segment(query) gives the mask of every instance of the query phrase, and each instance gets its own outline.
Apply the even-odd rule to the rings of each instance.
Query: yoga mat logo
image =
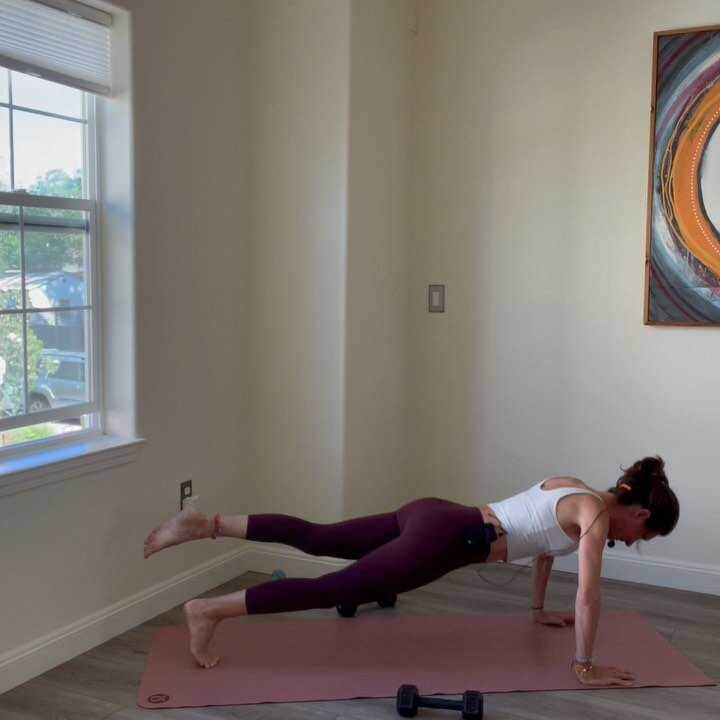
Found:
[[[155,704],[159,704],[164,703],[169,701],[170,696],[164,693],[155,693],[157,694],[150,695],[147,699],[149,703]]]

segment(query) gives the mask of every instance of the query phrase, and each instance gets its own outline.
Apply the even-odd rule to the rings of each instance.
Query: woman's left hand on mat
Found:
[[[588,670],[575,671],[578,678],[582,684],[598,686],[614,685],[629,686],[633,684],[635,679],[635,674],[622,668],[594,665]]]
[[[571,625],[574,625],[574,612],[550,612],[540,609],[533,611],[533,618],[535,622],[542,624],[563,627]]]

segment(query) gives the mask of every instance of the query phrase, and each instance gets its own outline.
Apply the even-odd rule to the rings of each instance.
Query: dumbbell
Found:
[[[336,607],[338,614],[343,617],[349,618],[354,616],[358,608],[358,605],[341,604]],[[397,595],[390,595],[379,598],[376,602],[378,606],[382,608],[390,608],[395,606],[397,599]]]
[[[466,691],[463,695],[461,700],[450,700],[438,698],[420,696],[417,687],[413,685],[403,685],[398,689],[396,705],[398,714],[403,717],[416,717],[419,707],[460,710],[463,720],[480,720],[483,716],[483,695],[478,691]]]

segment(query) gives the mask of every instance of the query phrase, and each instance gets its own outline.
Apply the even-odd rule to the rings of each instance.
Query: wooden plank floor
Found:
[[[393,701],[386,699],[185,709],[143,710],[134,703],[155,626],[182,624],[182,608],[176,608],[0,696],[0,716],[1,720],[256,720],[396,720]],[[620,717],[642,720],[716,720],[720,715],[720,688],[645,688],[609,690],[490,694],[485,697],[485,718],[492,720],[615,720]],[[603,581],[603,607],[607,609],[635,609],[714,680],[720,682],[720,601],[718,597],[611,581]],[[527,610],[530,591],[530,572],[528,568],[515,577],[517,567],[495,565],[482,568],[483,581],[471,567],[459,570],[428,586],[401,597],[395,610],[372,610],[381,613],[404,612],[507,612]],[[554,572],[549,588],[546,605],[555,609],[572,609],[576,576]],[[268,579],[263,575],[249,573],[208,593],[212,595],[234,591]],[[419,719],[459,718],[459,713],[421,709]],[[307,612],[308,616],[326,617],[329,610]],[[263,621],[255,617],[241,622]]]

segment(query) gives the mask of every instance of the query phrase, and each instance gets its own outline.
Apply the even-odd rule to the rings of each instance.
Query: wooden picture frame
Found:
[[[644,323],[649,325],[720,326],[720,129],[720,25],[706,27],[656,32],[654,36],[645,277]]]

